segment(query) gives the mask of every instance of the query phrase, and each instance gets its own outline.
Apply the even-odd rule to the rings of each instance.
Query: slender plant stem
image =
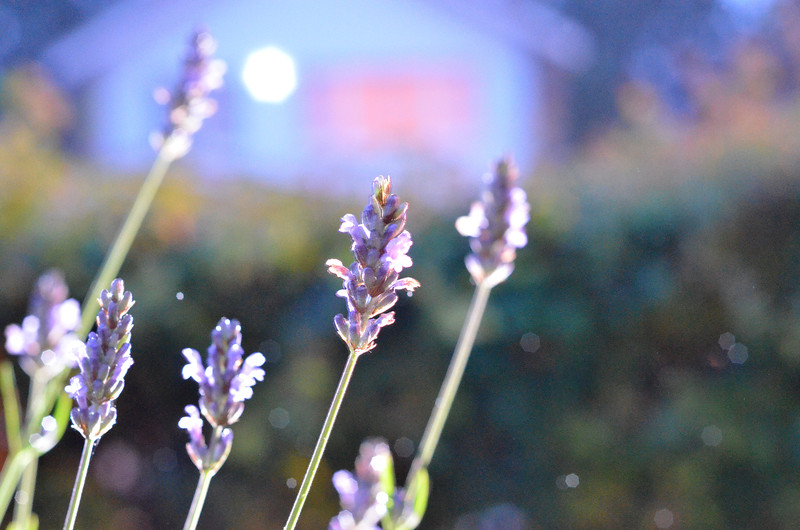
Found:
[[[200,471],[200,475],[191,506],[184,526],[184,530],[193,530],[197,527],[211,480],[216,473],[217,469],[205,469]],[[210,439],[208,449],[208,454],[213,454],[215,445],[220,440],[224,427],[218,425],[214,430]]]
[[[33,458],[24,469],[17,492],[15,496],[15,509],[14,516],[15,528],[23,529],[28,528],[32,511],[33,497],[35,489],[38,466],[38,458]]]
[[[184,526],[184,530],[194,530],[197,526],[211,480],[214,474],[211,471],[205,470],[200,472],[200,476],[198,481],[191,507]]]
[[[446,420],[448,416],[456,393],[461,381],[481,321],[483,316],[491,288],[486,282],[481,282],[476,287],[452,358],[418,449],[417,455],[412,463],[406,483],[407,487],[421,468],[428,466],[432,458]]]
[[[13,365],[10,361],[4,360],[0,365],[0,391],[2,392],[3,412],[8,445],[10,454],[18,452],[22,444],[21,440],[20,421],[20,405],[18,397]]]
[[[68,510],[63,528],[65,530],[73,530],[76,519],[81,499],[82,493],[87,475],[94,445],[94,441],[87,438],[85,441],[73,490]]]
[[[308,494],[335,422],[336,418],[354,370],[359,355],[351,350],[345,367],[342,374],[335,394],[332,401],[305,475],[286,524],[283,530],[294,530]]]
[[[3,514],[6,511],[18,484],[23,471],[31,461],[39,456],[36,451],[31,445],[27,445],[12,455],[9,454],[0,473],[2,480],[0,480],[0,507],[3,507]]]
[[[139,230],[146,214],[169,166],[173,159],[168,146],[170,139],[168,138],[156,158],[111,248],[108,252],[100,269],[89,289],[83,303],[81,324],[77,332],[79,337],[85,337],[91,329],[95,319],[97,300],[103,288],[111,283],[118,273]]]
[[[15,505],[14,516],[15,528],[25,529],[29,527],[38,468],[38,459],[33,458],[24,469],[15,498]],[[42,409],[45,404],[47,381],[40,376],[34,375],[30,384],[25,423],[22,433],[25,441],[29,442],[31,436],[37,431],[43,415]]]

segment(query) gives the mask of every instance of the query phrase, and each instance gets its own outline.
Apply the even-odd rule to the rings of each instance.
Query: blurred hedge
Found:
[[[722,150],[691,149],[646,135],[648,124],[634,124],[630,130],[613,132],[585,158],[529,176],[525,182],[532,203],[531,246],[521,251],[512,279],[495,290],[454,409],[432,467],[433,493],[423,528],[477,528],[481,517],[507,529],[515,519],[524,528],[651,528],[658,514],[685,528],[797,527],[800,523],[800,305],[800,176],[797,153],[779,135],[755,151],[747,138],[724,140]],[[348,239],[337,231],[340,215],[361,210],[372,176],[347,200],[281,192],[247,181],[199,182],[179,167],[169,177],[121,275],[135,296],[134,364],[119,404],[119,423],[99,444],[79,517],[83,528],[179,528],[191,500],[197,473],[184,453],[185,434],[176,427],[184,406],[197,400],[195,384],[180,379],[182,347],[206,348],[211,328],[222,314],[242,321],[245,351],[261,350],[268,358],[267,374],[236,427],[233,455],[213,482],[201,522],[203,528],[278,528],[284,523],[295,494],[286,480],[300,480],[347,353],[332,328],[332,316],[343,309],[338,280],[325,274],[323,263],[329,256],[348,260]],[[412,273],[424,287],[397,305],[397,323],[382,332],[378,349],[361,359],[302,521],[303,528],[323,528],[339,508],[329,478],[336,469],[351,467],[362,438],[380,434],[398,447],[420,438],[472,293],[462,261],[468,247],[451,226],[467,204],[432,210],[429,202],[413,201],[408,225],[415,238]],[[107,176],[65,157],[57,147],[23,124],[6,119],[0,129],[0,323],[20,322],[35,276],[53,265],[63,269],[76,297],[82,297],[137,188],[139,177]],[[80,437],[72,433],[42,461],[35,508],[45,529],[61,525],[80,451]],[[748,350],[745,363],[734,364],[719,340],[727,332]],[[411,458],[398,455],[397,468],[403,477]],[[396,193],[414,198],[397,175]]]

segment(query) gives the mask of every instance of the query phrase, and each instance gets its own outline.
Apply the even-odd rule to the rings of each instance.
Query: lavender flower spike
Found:
[[[223,317],[211,333],[212,343],[208,349],[207,363],[205,367],[198,351],[187,347],[182,353],[189,363],[184,366],[182,374],[184,379],[193,379],[199,384],[200,400],[200,412],[218,432],[219,440],[213,439],[207,448],[202,432],[202,421],[196,407],[190,405],[185,409],[188,415],[180,420],[179,427],[186,429],[191,437],[186,449],[194,463],[201,471],[219,468],[227,456],[232,440],[232,432],[227,427],[239,420],[244,408],[244,401],[252,397],[254,384],[264,378],[265,372],[261,367],[266,360],[262,353],[253,353],[245,358],[241,343],[241,326],[237,320],[230,320]]]
[[[518,176],[518,169],[510,158],[504,158],[497,163],[494,173],[484,176],[488,186],[483,192],[480,201],[474,203],[468,216],[460,217],[456,223],[456,228],[461,235],[469,237],[472,252],[465,260],[466,266],[476,283],[486,282],[488,287],[493,287],[507,279],[513,270],[517,249],[525,246],[528,239],[523,229],[529,220],[529,206],[524,190],[515,186]]]
[[[398,197],[391,193],[391,177],[378,176],[373,183],[374,190],[369,203],[362,212],[360,224],[353,214],[343,216],[339,231],[349,233],[353,241],[351,249],[356,259],[348,269],[338,259],[329,259],[326,263],[329,272],[343,279],[343,289],[336,293],[347,300],[348,316],[336,315],[334,323],[339,335],[352,351],[361,354],[374,348],[379,329],[394,322],[394,312],[384,313],[397,302],[397,290],[405,289],[411,292],[420,285],[415,279],[407,277],[400,279],[398,274],[413,263],[407,253],[412,243],[410,232],[404,230],[408,203],[401,203]]]
[[[80,322],[80,304],[74,299],[67,299],[68,288],[61,273],[55,270],[51,270],[42,275],[38,280],[30,301],[29,315],[25,317],[21,325],[13,324],[6,327],[5,332],[6,339],[5,346],[7,352],[20,357],[20,365],[30,377],[39,377],[45,380],[50,380],[65,369],[74,367],[76,362],[76,353],[84,346],[74,333]]]
[[[217,103],[208,96],[210,92],[222,87],[226,64],[221,60],[212,58],[218,44],[207,31],[197,30],[192,36],[188,52],[184,62],[183,74],[179,85],[171,94],[165,89],[156,90],[155,99],[162,104],[169,104],[170,108],[168,124],[161,133],[155,133],[151,139],[155,148],[160,148],[169,140],[169,155],[173,160],[185,156],[192,144],[192,135],[200,129],[203,120],[213,115],[217,109]]]
[[[115,403],[124,387],[124,378],[133,361],[130,352],[130,342],[133,318],[128,312],[134,303],[131,292],[124,290],[124,282],[120,279],[116,279],[111,283],[110,290],[103,290],[98,301],[100,305],[96,320],[98,329],[88,335],[85,349],[79,354],[78,361],[80,373],[72,378],[65,390],[75,400],[76,405],[71,412],[72,425],[88,440],[96,441],[115,424],[117,413]]]
[[[337,471],[333,476],[333,483],[340,497],[340,502],[343,509],[329,524],[329,530],[379,529],[377,524],[391,508],[390,503],[394,489],[393,464],[391,452],[385,440],[379,439],[368,439],[362,443],[355,464],[355,474],[345,470]]]

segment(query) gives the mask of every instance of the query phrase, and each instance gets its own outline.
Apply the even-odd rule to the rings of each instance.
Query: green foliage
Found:
[[[462,385],[430,469],[432,488],[423,528],[451,527],[459,515],[511,502],[536,526],[572,528],[649,527],[660,510],[668,510],[681,527],[794,527],[800,520],[800,229],[800,177],[791,161],[768,153],[737,164],[725,157],[695,166],[696,180],[623,192],[613,182],[576,187],[548,184],[544,174],[527,189],[532,201],[531,247],[521,250],[514,275],[494,290]],[[196,388],[180,379],[183,347],[203,348],[209,327],[223,315],[242,321],[245,350],[265,352],[267,375],[239,423],[231,459],[212,484],[201,528],[281,527],[294,497],[290,478],[299,483],[347,353],[334,333],[332,318],[344,305],[333,293],[341,286],[324,272],[326,258],[348,256],[337,229],[339,216],[353,209],[342,201],[277,192],[252,183],[228,181],[221,187],[170,175],[120,276],[137,296],[134,359],[119,406],[119,423],[98,450],[83,503],[86,527],[112,528],[122,520],[139,521],[141,527],[179,527],[191,500],[196,472],[184,451],[183,433],[176,427],[185,405],[196,400]],[[337,469],[350,469],[361,439],[372,436],[418,441],[445,371],[472,288],[462,262],[468,246],[451,225],[467,209],[423,213],[413,202],[408,227],[414,234],[414,275],[424,287],[398,303],[396,324],[384,330],[376,350],[361,358],[300,526],[322,529],[339,508],[329,477]],[[119,223],[98,213],[112,194],[134,195],[136,180],[101,180],[57,155],[35,202],[26,194],[5,198],[0,223],[0,316],[5,324],[21,320],[34,277],[53,265],[63,269],[76,297],[83,295]],[[61,444],[42,459],[36,507],[44,528],[60,525],[63,514],[52,506],[66,506],[81,439],[69,432]],[[718,341],[726,331],[748,350],[746,362],[736,365]],[[618,158],[639,163],[639,179],[658,179],[667,169],[648,167],[635,149]],[[570,172],[624,170],[613,160],[558,171]],[[22,167],[1,173],[3,190],[19,182]],[[406,476],[411,456],[396,457],[397,476]],[[580,483],[561,480],[574,472]],[[14,149],[41,149],[32,143]]]

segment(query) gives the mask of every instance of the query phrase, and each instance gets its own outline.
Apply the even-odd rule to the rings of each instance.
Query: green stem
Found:
[[[339,410],[354,370],[359,355],[351,349],[347,362],[340,379],[336,392],[332,401],[305,475],[286,524],[283,530],[294,530],[303,507],[329,438]]]
[[[21,407],[18,398],[13,366],[10,361],[5,360],[0,363],[0,393],[2,391],[3,413],[9,450],[12,454],[18,452],[21,447],[20,414]]]
[[[33,458],[23,471],[20,483],[15,498],[14,524],[16,529],[28,529],[32,512],[33,499],[36,483],[36,479],[38,468],[38,458]]]
[[[476,285],[474,294],[452,358],[418,449],[417,455],[412,463],[406,482],[407,486],[411,484],[421,468],[425,468],[429,465],[441,435],[442,430],[449,413],[469,358],[476,334],[483,316],[491,288],[485,281]]]
[[[31,445],[27,445],[15,453],[9,454],[0,473],[0,504],[3,513],[5,513],[18,484],[23,471],[31,461],[39,457],[36,451]]]
[[[213,477],[214,473],[208,470],[201,471],[197,486],[189,513],[184,526],[184,530],[194,530],[197,526],[204,503],[207,494],[211,479]]]
[[[156,158],[111,248],[107,254],[101,268],[90,287],[83,304],[81,324],[77,332],[78,337],[85,337],[91,329],[95,319],[97,307],[97,299],[102,291],[118,274],[139,229],[168,168],[173,159],[168,146],[170,139],[168,138]]]
[[[16,529],[25,529],[29,528],[38,467],[38,459],[33,458],[24,469],[15,500],[14,520]],[[31,380],[24,427],[22,431],[25,443],[29,443],[31,436],[38,432],[43,415],[42,409],[46,400],[46,389],[48,381],[35,373]]]
[[[94,441],[87,438],[85,441],[73,490],[67,514],[63,528],[65,530],[72,530],[74,526],[88,470],[94,444]]]

